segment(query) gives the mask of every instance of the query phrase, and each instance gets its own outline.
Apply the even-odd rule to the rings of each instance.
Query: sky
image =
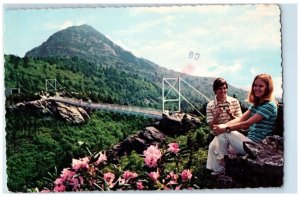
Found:
[[[88,24],[126,50],[132,52],[135,56],[144,58],[169,69],[197,76],[216,77],[222,77],[230,84],[236,87],[249,90],[255,76],[261,73],[268,73],[273,77],[275,88],[275,96],[282,97],[282,73],[280,7],[275,4],[262,4],[228,5],[217,5],[179,6],[145,7],[114,7],[80,8],[32,9],[5,9],[3,14],[4,26],[3,48],[4,54],[11,54],[23,57],[26,52],[40,45],[56,32],[74,25]]]

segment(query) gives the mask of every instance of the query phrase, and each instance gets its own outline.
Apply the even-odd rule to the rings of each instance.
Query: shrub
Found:
[[[139,155],[134,152],[128,158],[122,157],[119,165],[108,164],[105,152],[100,152],[97,154],[78,159],[72,159],[72,167],[63,169],[59,177],[49,184],[49,188],[45,188],[40,192],[54,192],[77,191],[84,191],[135,190],[177,190],[198,188],[193,183],[193,172],[189,169],[184,169],[182,165],[178,165],[182,159],[179,144],[174,142],[169,144],[167,148],[163,149],[159,149],[157,146],[151,145],[144,151],[143,155]],[[174,164],[172,170],[165,167],[170,163]]]

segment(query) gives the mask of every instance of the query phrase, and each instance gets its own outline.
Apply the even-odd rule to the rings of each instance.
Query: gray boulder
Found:
[[[230,185],[237,187],[250,187],[254,188],[261,187],[281,187],[283,184],[283,169],[284,165],[283,146],[283,137],[277,136],[267,136],[261,143],[247,142],[242,143],[247,154],[245,156],[233,155],[229,154],[224,157],[226,173],[225,172],[226,176],[230,177],[232,181]],[[219,177],[222,179],[225,177]]]
[[[166,134],[168,135],[183,134],[192,129],[197,128],[201,125],[201,121],[200,120],[197,116],[185,113],[180,112],[176,112],[176,113],[169,115],[171,114],[163,114],[163,118],[159,121],[158,126],[159,130],[160,130]]]

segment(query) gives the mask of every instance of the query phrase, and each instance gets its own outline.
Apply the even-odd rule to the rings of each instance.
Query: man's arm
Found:
[[[218,108],[214,110],[214,113],[213,110],[209,109],[207,109],[207,121],[210,128],[211,129],[213,129],[213,125],[218,124],[219,124],[219,120],[218,122],[219,117],[222,112],[222,109]]]

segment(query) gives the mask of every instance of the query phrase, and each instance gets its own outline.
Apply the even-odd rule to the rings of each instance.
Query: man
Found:
[[[227,95],[228,85],[226,81],[222,78],[216,78],[213,84],[213,89],[215,94],[215,98],[209,102],[206,108],[207,117],[207,121],[209,125],[210,129],[213,129],[213,125],[218,124],[223,124],[242,115],[241,108],[238,100],[234,98]],[[219,167],[214,161],[213,157],[222,157],[216,151],[218,144],[216,136],[211,143],[210,142],[207,160],[207,168],[213,170],[212,175],[216,175],[224,173],[224,166]]]

